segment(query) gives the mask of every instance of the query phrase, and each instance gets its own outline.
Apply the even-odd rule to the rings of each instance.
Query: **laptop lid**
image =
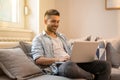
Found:
[[[98,47],[98,42],[95,42],[85,41],[83,42],[74,42],[73,45],[71,57],[71,61],[77,63],[91,62],[92,61],[95,59],[95,55]]]

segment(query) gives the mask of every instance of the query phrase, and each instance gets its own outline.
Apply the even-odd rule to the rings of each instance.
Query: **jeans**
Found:
[[[80,63],[66,62],[60,65],[58,69],[59,70],[58,75],[61,76],[62,76],[74,79],[83,78],[88,80],[109,80],[110,78],[111,68],[110,64],[106,61],[97,61],[99,60],[91,62],[84,63]],[[92,78],[94,74],[95,78],[93,79]]]

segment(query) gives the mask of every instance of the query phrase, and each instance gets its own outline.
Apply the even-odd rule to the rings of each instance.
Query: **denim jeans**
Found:
[[[62,76],[74,79],[80,78],[84,78],[88,80],[91,80],[92,74],[96,75],[94,76],[96,77],[92,80],[109,80],[110,79],[111,67],[109,63],[105,61],[97,61],[99,60],[91,62],[85,63],[80,63],[66,62],[60,65],[58,69],[59,70],[58,75],[61,76]]]

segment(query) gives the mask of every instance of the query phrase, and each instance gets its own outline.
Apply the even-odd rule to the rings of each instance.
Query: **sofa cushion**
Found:
[[[31,57],[31,53],[30,55],[31,51],[31,46],[33,46],[29,43],[22,41],[19,42],[20,46],[24,52],[27,56]]]
[[[40,76],[29,79],[27,80],[71,80],[71,79],[63,77],[50,75],[42,75],[44,76]]]
[[[120,69],[112,68],[111,73],[111,80],[120,80]]]
[[[74,39],[70,39],[69,42],[71,44],[75,43],[73,42],[85,41],[91,41],[91,35],[85,37]]]
[[[107,55],[108,59],[111,63],[113,67],[118,68],[120,65],[120,39],[114,39],[116,40],[112,40],[108,42],[107,49]]]
[[[29,59],[28,58],[22,50],[21,48],[14,48],[12,49],[0,49],[0,64],[1,62],[0,66],[5,73],[11,78],[14,79],[16,78],[20,79],[25,78],[30,78],[28,77],[35,75],[36,77],[36,74],[40,74],[41,76],[43,74],[41,69],[37,66]]]
[[[33,78],[27,80],[87,80],[85,79],[72,79],[64,77],[59,76],[47,75],[42,75],[44,76],[40,76]]]
[[[0,40],[0,48],[10,48],[15,47],[19,45],[19,42],[1,42]]]
[[[19,44],[20,47],[24,52],[31,61],[34,62],[34,61],[31,54],[31,47],[32,47],[31,43],[26,42],[24,41],[20,41]]]

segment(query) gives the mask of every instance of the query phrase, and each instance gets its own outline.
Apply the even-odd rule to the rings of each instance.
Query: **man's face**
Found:
[[[47,27],[47,31],[54,32],[55,33],[56,32],[59,25],[60,18],[61,17],[56,15],[52,15],[48,17],[45,17],[45,23]]]

